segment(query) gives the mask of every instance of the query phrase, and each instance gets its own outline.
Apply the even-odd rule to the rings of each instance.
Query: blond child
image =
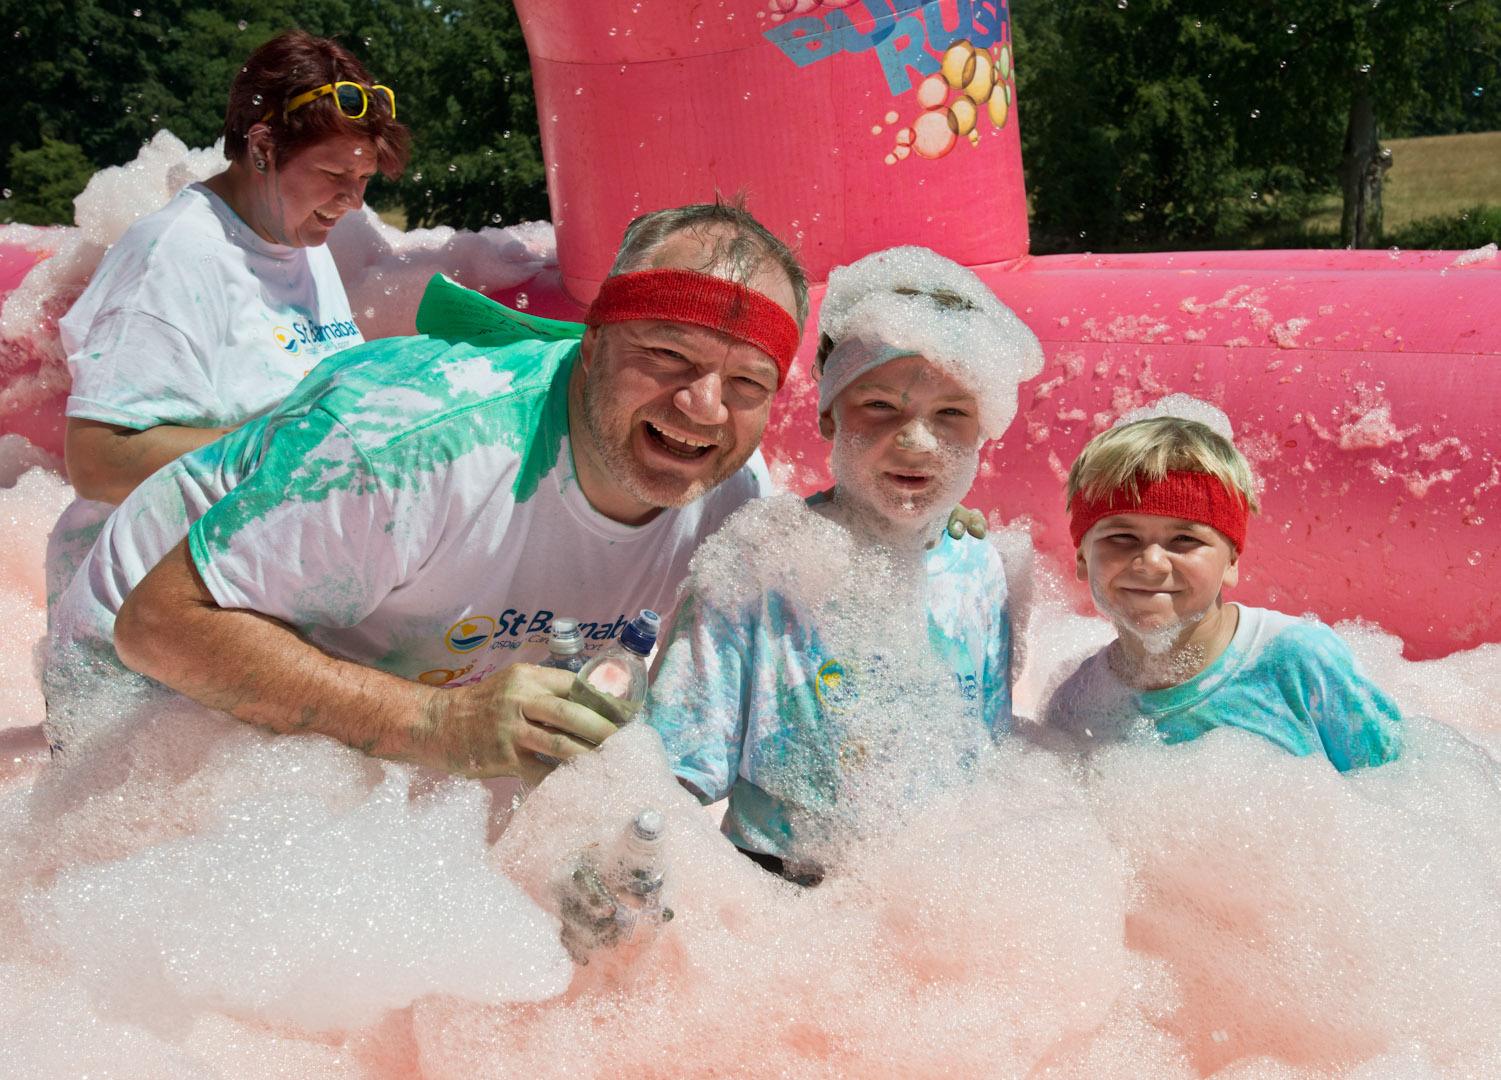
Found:
[[[1163,415],[1122,425],[1099,434],[1086,445],[1071,469],[1066,490],[1079,581],[1087,581],[1098,610],[1116,626],[1117,640],[1089,658],[1057,689],[1044,713],[1049,725],[1094,740],[1124,737],[1133,730],[1154,731],[1166,744],[1187,741],[1216,728],[1231,727],[1255,733],[1298,756],[1323,755],[1340,771],[1386,763],[1399,753],[1401,716],[1391,698],[1362,675],[1350,650],[1334,632],[1318,621],[1225,601],[1224,592],[1237,583],[1249,515],[1258,510],[1248,463],[1228,438],[1196,420]]]

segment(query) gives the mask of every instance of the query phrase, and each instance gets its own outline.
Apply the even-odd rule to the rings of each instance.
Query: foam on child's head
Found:
[[[1237,549],[1243,548],[1246,516],[1259,510],[1249,463],[1231,441],[1232,429],[1224,412],[1186,395],[1175,395],[1123,417],[1120,423],[1089,440],[1070,470],[1065,497],[1071,516],[1071,530],[1076,546],[1093,523],[1113,513],[1136,512],[1161,514],[1210,524],[1229,536]]]
[[[819,331],[831,347],[815,374],[820,380],[820,412],[827,412],[839,392],[864,373],[900,356],[920,355],[960,383],[977,398],[982,436],[989,440],[1000,436],[1016,415],[1018,384],[1041,372],[1043,353],[1035,334],[970,271],[926,248],[907,246],[880,251],[831,272],[820,312]]]

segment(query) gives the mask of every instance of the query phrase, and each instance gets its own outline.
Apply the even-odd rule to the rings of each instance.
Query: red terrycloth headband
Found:
[[[1175,470],[1154,481],[1137,476],[1139,501],[1133,501],[1128,489],[1118,489],[1101,499],[1085,500],[1082,491],[1076,492],[1070,506],[1071,517],[1070,534],[1075,548],[1079,547],[1086,532],[1099,521],[1111,515],[1133,513],[1167,517],[1209,525],[1224,535],[1234,546],[1237,552],[1243,550],[1250,509],[1245,498],[1225,486],[1218,478],[1206,473]]]
[[[658,320],[703,326],[754,346],[773,360],[778,367],[778,389],[784,383],[802,336],[794,318],[772,299],[741,284],[696,271],[677,269],[652,269],[621,274],[604,281],[584,320],[591,327],[632,320]]]

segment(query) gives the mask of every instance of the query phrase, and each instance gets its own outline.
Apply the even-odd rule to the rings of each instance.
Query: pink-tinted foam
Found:
[[[1396,766],[1346,777],[1235,732],[1181,747],[1111,749],[1081,767],[1019,739],[1005,745],[971,788],[947,796],[852,850],[844,873],[802,895],[733,853],[695,802],[672,781],[653,733],[636,726],[534,790],[515,814],[476,782],[448,781],[382,765],[320,738],[270,737],[181,704],[113,702],[122,725],[78,761],[26,757],[0,784],[0,1034],[21,1074],[200,1076],[472,1077],[476,1075],[1254,1077],[1485,1075],[1501,1053],[1493,1018],[1501,1002],[1501,851],[1492,826],[1501,809],[1494,763],[1447,728],[1415,718],[1436,710],[1485,743],[1501,732],[1495,646],[1424,664],[1401,660],[1398,640],[1354,625],[1343,630],[1410,715],[1408,752]],[[505,896],[512,881],[545,909],[571,851],[608,840],[645,804],[667,815],[668,903],[677,913],[655,944],[597,957],[560,990],[548,938],[508,937],[503,927],[548,917]],[[1013,595],[1031,604],[1017,705],[1029,714],[1058,669],[1109,631],[1069,611],[1060,584],[1046,574]],[[42,466],[4,493],[6,514],[22,521],[54,511],[64,487]],[[35,576],[13,566],[0,586],[40,616]],[[502,975],[538,1001],[498,1000],[484,973]],[[7,634],[0,663],[27,662],[33,642]],[[1002,537],[1014,573],[1028,562],[1023,536]]]

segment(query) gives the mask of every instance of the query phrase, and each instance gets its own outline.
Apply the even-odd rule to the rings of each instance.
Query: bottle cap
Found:
[[[583,651],[583,637],[579,630],[577,620],[560,617],[552,620],[549,647],[551,652],[563,655],[571,655]]]
[[[621,638],[622,646],[643,656],[649,654],[655,643],[660,629],[660,615],[649,609],[642,609],[639,615],[622,631]]]
[[[665,820],[660,812],[655,809],[644,809],[633,820],[632,826],[634,834],[641,839],[651,841],[659,839],[665,828]]]

